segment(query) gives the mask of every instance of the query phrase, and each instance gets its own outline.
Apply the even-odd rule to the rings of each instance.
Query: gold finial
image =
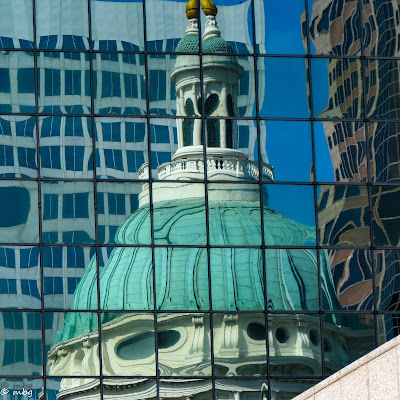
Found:
[[[217,14],[217,10],[218,12],[216,5],[210,0],[200,0],[200,4],[203,11],[206,16],[214,16],[214,18]]]
[[[200,4],[203,11],[206,16],[214,16],[214,18],[217,14],[217,8],[214,3],[210,0],[200,0]],[[186,14],[188,19],[191,19],[198,18],[198,1],[196,0],[189,0],[186,5]]]
[[[198,18],[198,5],[197,0],[189,0],[186,5],[186,13],[187,17],[190,21],[190,19]]]

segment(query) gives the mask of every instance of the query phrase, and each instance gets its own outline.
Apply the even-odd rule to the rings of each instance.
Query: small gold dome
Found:
[[[191,19],[198,18],[198,5],[197,0],[189,0],[186,5],[186,15],[188,19]]]
[[[203,11],[206,16],[214,16],[214,18],[217,14],[217,8],[215,4],[210,0],[201,0],[200,3],[201,7]]]

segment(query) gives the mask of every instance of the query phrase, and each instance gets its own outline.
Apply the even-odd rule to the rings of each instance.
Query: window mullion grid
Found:
[[[160,374],[159,363],[157,334],[158,330],[157,311],[156,275],[155,266],[155,246],[154,229],[153,196],[152,158],[150,115],[149,111],[150,107],[149,95],[150,91],[149,84],[149,75],[147,43],[147,29],[146,0],[143,0],[142,4],[143,20],[144,53],[145,86],[146,96],[146,126],[147,140],[148,162],[148,173],[149,209],[150,223],[151,245],[151,259],[152,279],[153,301],[153,308],[152,313],[153,317],[154,335],[155,367],[156,389],[156,398],[160,400]]]
[[[260,105],[258,77],[258,61],[261,59],[256,56],[257,39],[256,30],[254,0],[252,0],[250,5],[251,9],[253,52],[250,56],[253,58],[254,82],[255,109],[256,113],[257,149],[258,166],[259,174],[258,178],[259,200],[260,221],[261,239],[261,254],[263,277],[263,284],[264,288],[263,292],[264,300],[264,318],[266,337],[265,351],[266,351],[266,377],[268,388],[268,400],[271,400],[270,360],[269,327],[268,296],[265,253],[266,249],[265,247],[264,220],[264,205],[263,188],[264,190],[262,168],[263,162],[261,148],[261,131],[260,126],[261,122],[260,115]]]
[[[208,139],[205,128],[206,124],[205,107],[205,99],[203,65],[202,40],[202,17],[200,0],[197,0],[198,20],[199,50],[198,56],[199,58],[199,90],[201,102],[200,106],[201,128],[201,136],[203,149],[204,183],[205,214],[206,234],[206,245],[207,257],[208,277],[209,309],[207,313],[209,317],[210,343],[211,380],[212,388],[212,398],[216,399],[215,367],[214,352],[214,317],[212,297],[211,264],[210,226],[209,215],[208,181],[207,158],[207,143]]]
[[[369,250],[372,268],[371,274],[372,276],[372,295],[373,303],[372,310],[374,317],[374,335],[375,333],[374,344],[375,348],[379,346],[378,317],[377,297],[376,288],[376,266],[374,240],[372,222],[374,219],[373,210],[372,193],[373,185],[371,171],[370,146],[372,143],[369,133],[371,122],[368,117],[366,106],[367,108],[366,79],[366,64],[370,58],[366,56],[364,39],[363,0],[358,0],[357,4],[359,15],[359,22],[361,49],[361,55],[360,59],[361,65],[362,97],[362,105],[361,107],[362,113],[361,117],[363,120],[365,136],[364,134],[366,156],[365,157],[367,165],[367,174],[366,181],[368,201],[369,231]],[[392,58],[388,58],[390,61]],[[380,122],[375,122],[376,124]]]
[[[44,290],[44,278],[43,255],[43,237],[42,214],[41,178],[40,147],[40,131],[39,126],[40,122],[39,113],[39,103],[38,98],[39,94],[38,77],[38,63],[36,14],[36,0],[32,0],[33,46],[34,70],[35,111],[35,124],[36,146],[37,177],[38,199],[38,218],[39,244],[39,260],[40,282],[40,289],[41,307],[40,312],[41,316],[42,366],[43,398],[43,400],[47,400],[47,380],[46,361],[47,357],[46,346],[46,337],[45,332],[46,326],[45,321],[46,313],[45,315]]]
[[[93,51],[92,30],[92,19],[91,0],[87,0],[88,18],[89,64],[90,92],[90,105],[91,109],[90,113],[92,144],[92,165],[93,173],[92,177],[93,191],[94,221],[95,227],[95,246],[96,268],[96,295],[97,305],[96,310],[98,333],[98,337],[99,377],[99,392],[100,400],[103,400],[103,359],[102,355],[103,351],[102,340],[102,318],[100,286],[100,264],[99,266],[100,252],[98,234],[98,208],[97,193],[96,146],[95,111],[95,102],[93,58],[95,54]]]
[[[313,106],[312,65],[312,58],[310,40],[310,26],[309,3],[312,0],[304,0],[305,2],[306,23],[307,31],[307,55],[305,60],[306,66],[308,98],[310,118],[311,132],[312,158],[313,191],[315,222],[316,248],[317,270],[318,292],[318,297],[319,307],[318,314],[320,334],[320,339],[321,375],[325,377],[325,364],[324,345],[323,318],[324,312],[323,308],[321,284],[322,284],[321,275],[321,261],[320,252],[325,250],[321,249],[320,234],[318,214],[318,187],[319,183],[317,177],[316,159],[315,138],[315,119]]]

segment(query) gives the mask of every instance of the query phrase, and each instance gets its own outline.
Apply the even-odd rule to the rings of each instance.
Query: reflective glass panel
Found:
[[[323,335],[322,339],[324,354],[325,374],[330,375],[336,372],[345,366],[371,351],[375,345],[375,339],[374,316],[369,314],[364,314],[360,315],[354,314],[333,314],[323,316]],[[342,327],[338,332],[338,326]]]
[[[144,163],[148,161],[148,150],[146,120],[142,119],[108,118],[95,118],[96,142],[96,169],[98,178],[109,179],[148,179],[148,169],[144,167]]]
[[[208,185],[208,200],[209,228],[210,244],[214,245],[231,246],[256,246],[261,244],[260,194],[258,185],[253,183],[241,184],[235,182],[220,184],[212,183]],[[244,230],[247,234],[245,235],[241,234]]]
[[[213,318],[214,346],[214,372],[216,376],[226,376],[230,377],[235,376],[242,377],[262,376],[267,374],[266,349],[266,343],[267,331],[265,325],[265,316],[262,314],[249,314],[214,314]],[[251,385],[250,379],[247,384]]]
[[[269,310],[280,311],[319,310],[318,268],[317,251],[310,249],[267,249],[265,253],[266,276],[267,292],[267,302]],[[330,281],[326,282],[330,277],[328,269],[324,269],[323,273],[324,279],[323,284],[329,298],[335,296],[334,289]]]
[[[315,218],[314,195],[313,185],[295,185],[265,184],[263,188],[264,218],[264,232],[265,244],[269,246],[311,246],[315,244]]]
[[[39,247],[28,246],[24,247],[6,246],[0,247],[0,283],[1,287],[0,292],[0,308],[7,308],[30,309],[37,309],[41,307],[41,293],[40,270],[40,254]]]
[[[269,337],[269,350],[270,372],[271,376],[316,376],[321,375],[322,371],[320,317],[316,314],[270,314],[268,321]],[[297,356],[301,351],[302,357]],[[308,338],[303,341],[299,338]]]
[[[345,2],[335,2],[329,1],[325,3],[321,3],[313,1],[308,1],[309,25],[309,30],[311,46],[311,52],[315,54],[321,54],[332,53],[336,55],[360,55],[361,45],[361,18],[360,14],[362,1],[356,0],[349,0]]]
[[[391,122],[393,123],[383,122],[370,123],[368,126],[368,137],[370,164],[370,171],[369,171],[371,180],[381,183],[392,182],[396,183],[399,178],[400,170],[399,159],[400,161],[399,149],[400,147],[399,143],[400,123]]]
[[[99,249],[100,289],[100,308],[104,310],[150,310],[154,309],[154,291],[152,253],[151,248],[143,247],[122,246],[120,247],[105,247]],[[92,278],[91,286],[95,285],[94,278]],[[140,268],[132,267],[139,264]],[[85,295],[82,294],[82,299],[85,300]]]
[[[153,193],[153,210],[154,240],[155,244],[162,245],[205,245],[207,241],[206,232],[206,217],[204,191],[204,184],[191,183],[156,182],[152,185]]]
[[[276,394],[287,393],[288,397],[292,399],[311,388],[316,385],[320,382],[319,380],[301,379],[293,378],[289,380],[284,379],[278,380],[280,379],[274,379],[270,381],[272,395]]]
[[[88,182],[58,181],[44,181],[41,183],[42,205],[42,229],[43,241],[46,243],[66,243],[70,244],[87,243],[92,243],[95,241],[94,204],[94,194],[93,183]]]
[[[38,81],[39,95],[38,104],[40,113],[59,114],[87,114],[91,112],[91,87],[89,54],[85,53],[43,52],[38,54]]]
[[[330,267],[336,294],[324,297],[324,287],[322,287],[323,307],[326,310],[368,310],[372,311],[374,308],[374,286],[373,264],[374,266],[373,254],[370,250],[358,249],[344,249],[336,249],[324,250],[320,252],[321,275],[327,270],[326,276],[328,276]],[[324,279],[323,274],[320,278]],[[326,294],[330,293],[325,290]],[[330,283],[327,279],[326,283]]]
[[[35,312],[28,313],[16,311],[14,312],[4,312],[0,313],[0,342],[2,349],[2,362],[1,367],[2,375],[41,375],[43,371],[42,322],[42,317],[40,312]]]
[[[41,175],[46,178],[93,178],[93,156],[92,123],[90,119],[85,117],[70,117],[48,116],[39,118]]]
[[[200,120],[190,119],[170,119],[159,118],[150,120],[151,159],[151,170],[153,179],[168,180],[179,180],[190,179],[199,180],[204,178],[203,149],[200,140],[197,144],[198,148],[197,150],[198,156],[190,160],[185,157],[185,148],[181,149],[176,153],[178,147],[193,145],[193,128],[196,129]],[[171,162],[172,158],[181,153],[181,157]]]
[[[102,358],[103,374],[107,376],[154,376],[156,372],[154,317],[151,313],[123,313],[107,313],[101,314],[102,322]]]
[[[398,60],[387,60],[371,59],[365,61],[364,67],[365,71],[365,77],[364,81],[366,98],[366,113],[367,117],[383,120],[396,119],[399,117],[399,111],[398,100],[399,94],[398,85],[399,79],[398,72],[399,64]]]
[[[317,177],[317,181],[340,181],[363,182],[367,181],[368,177],[368,164],[367,151],[366,128],[364,124],[360,122],[336,121],[324,121],[314,123],[315,153],[315,157]],[[374,165],[370,160],[369,164],[370,168]]]
[[[268,158],[264,157],[263,161],[267,162],[271,167],[275,181],[301,181],[305,182],[314,180],[314,174],[312,158],[311,124],[309,122],[297,121],[260,121],[261,142]],[[263,180],[269,181],[271,178],[270,174],[263,174]]]
[[[99,363],[98,352],[99,348],[98,329],[98,314],[90,312],[68,312],[64,313],[52,312],[45,312],[45,333],[47,365],[47,374],[51,376],[58,376],[63,377],[61,383],[62,390],[73,389],[82,384],[92,382],[95,378],[84,378],[86,377],[99,375]],[[73,378],[77,376],[81,378]],[[53,387],[58,385],[54,384]]]
[[[311,69],[313,105],[313,109],[314,117],[323,118],[343,118],[360,119],[364,118],[364,106],[361,61],[357,59],[343,58],[338,59],[334,58],[319,58],[311,60]]]
[[[68,309],[73,308],[86,309],[97,308],[97,296],[96,292],[97,284],[97,276],[95,254],[95,250],[93,247],[55,246],[47,246],[43,248],[43,259],[44,307],[48,309]],[[92,298],[92,302],[83,303],[78,299],[84,296],[88,298]]]
[[[108,53],[95,53],[93,60],[93,91],[94,97],[95,113],[106,115],[141,115],[146,113],[146,91],[144,79],[145,74],[144,69],[144,59],[142,55],[138,54]],[[136,2],[132,4],[140,4]]]
[[[306,69],[308,64],[307,60],[301,58],[271,57],[259,57],[257,60],[257,65],[259,80],[258,92],[260,117],[293,118],[306,118],[310,117],[307,98],[307,92]]]
[[[209,289],[207,249],[203,248],[184,248],[172,247],[166,248],[158,247],[154,249],[154,265],[156,289],[157,309],[162,310],[205,310],[209,309]],[[152,292],[150,287],[148,293]]]
[[[39,400],[41,391],[42,393],[44,380],[36,378],[37,379],[28,379],[1,379],[0,381],[1,391],[3,398],[18,398],[18,396],[23,396],[19,398],[27,398],[32,399]]]
[[[37,160],[36,137],[36,118],[31,116],[14,116],[2,115],[0,119],[0,177],[15,178],[35,178],[37,175]]]
[[[142,185],[138,183],[120,182],[99,182],[97,185],[97,202],[98,232],[98,239],[101,244],[114,243],[122,245],[133,245],[150,244],[150,222],[148,198],[148,193],[144,190],[142,193]]]
[[[254,3],[254,8],[256,27],[256,39],[259,53],[280,54],[304,54],[307,50],[306,44],[307,26],[305,11],[305,0],[295,0],[290,2],[290,7],[287,7],[285,3],[279,2],[272,0],[267,0]],[[303,36],[305,37],[304,43]]]
[[[35,83],[34,60],[33,53],[29,52],[6,51],[2,51],[0,55],[0,73],[2,78],[0,82],[0,112],[5,113],[30,113],[35,112]]]
[[[262,310],[265,308],[264,303],[264,279],[263,262],[260,249],[251,248],[228,248],[212,248],[210,251],[210,266],[212,297],[212,306],[213,310],[231,311],[236,310]]]
[[[177,313],[159,313],[157,316],[157,337],[158,359],[158,366],[161,376],[207,376],[211,375],[210,323],[210,319],[209,315],[203,314]]]
[[[181,56],[178,60],[173,56],[165,54],[158,55],[148,55],[148,88],[149,112],[151,115],[166,116],[176,115],[178,103],[174,94],[179,92],[180,88],[175,86],[176,79],[179,79],[180,72],[179,65],[186,62],[194,65],[193,76],[190,83],[194,85],[199,85],[200,81],[199,69],[199,57],[194,55],[186,56]],[[183,110],[178,113],[184,115]]]
[[[22,181],[4,180],[0,182],[0,242],[7,243],[35,243],[39,241],[38,216],[38,189],[37,182],[31,181]]]
[[[1,6],[0,21],[1,30],[0,39],[0,48],[24,48],[29,49],[33,48],[33,23],[32,2],[29,0],[17,0],[12,2],[2,2]]]
[[[325,245],[338,247],[367,246],[370,242],[370,232],[369,213],[368,192],[366,186],[352,185],[326,185],[318,187],[318,218],[321,244]]]
[[[38,49],[89,50],[88,9],[88,4],[87,0],[36,0],[36,38]]]
[[[382,311],[395,312],[400,311],[399,295],[400,289],[400,256],[398,250],[375,250],[373,254],[375,266],[375,275],[376,294],[377,308]],[[392,320],[392,327],[388,329],[395,331],[400,328],[399,321],[395,315],[386,315],[382,318],[386,320]]]
[[[114,1],[110,2],[104,1],[90,1],[91,9],[91,24],[92,44],[93,50],[118,51],[137,51],[144,50],[143,25],[143,5],[141,1]],[[134,25],[131,21],[135,21]]]
[[[377,246],[399,246],[400,228],[399,222],[400,218],[397,206],[400,193],[400,186],[371,186],[371,198],[372,218],[371,222],[372,226],[373,244]]]

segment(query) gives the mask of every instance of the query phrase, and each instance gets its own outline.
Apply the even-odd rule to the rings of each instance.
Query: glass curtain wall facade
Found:
[[[0,0],[0,395],[7,399],[235,399],[288,400],[400,333],[399,195],[400,148],[398,140],[400,0],[290,0],[290,4],[273,0],[168,1],[164,0]]]

